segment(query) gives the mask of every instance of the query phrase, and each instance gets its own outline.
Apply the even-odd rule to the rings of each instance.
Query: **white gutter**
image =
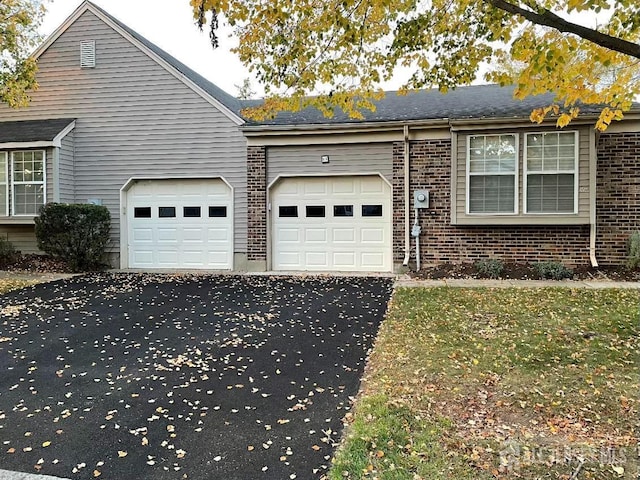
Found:
[[[404,196],[405,218],[405,256],[403,262],[403,266],[407,266],[409,262],[411,250],[410,235],[410,171],[409,132],[409,125],[405,124],[403,129],[404,137]]]

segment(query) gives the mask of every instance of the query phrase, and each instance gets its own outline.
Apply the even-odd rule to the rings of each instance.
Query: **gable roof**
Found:
[[[83,14],[87,11],[91,12],[124,37],[164,68],[217,108],[238,126],[245,122],[240,115],[241,103],[235,98],[169,54],[99,7],[88,0],[85,0],[45,41],[42,45],[37,48],[33,55],[36,59],[40,56]]]
[[[280,112],[275,118],[258,122],[246,122],[246,127],[272,126],[329,125],[374,123],[379,122],[397,122],[438,120],[447,121],[470,119],[519,119],[528,118],[532,110],[554,103],[554,95],[550,93],[542,95],[531,96],[519,101],[513,97],[515,86],[502,87],[494,84],[489,85],[463,86],[443,93],[436,89],[414,91],[401,96],[397,91],[386,92],[384,99],[374,102],[376,109],[372,111],[362,109],[364,120],[349,118],[342,110],[336,109],[332,118],[326,118],[317,108],[307,108],[299,112]],[[600,107],[587,105],[581,107],[581,112],[586,115],[599,113]],[[245,102],[245,108],[258,105],[258,101]]]
[[[0,145],[4,145],[11,144],[17,147],[21,146],[59,146],[60,141],[75,125],[75,119],[64,118],[62,119],[36,120],[20,121],[0,122]]]

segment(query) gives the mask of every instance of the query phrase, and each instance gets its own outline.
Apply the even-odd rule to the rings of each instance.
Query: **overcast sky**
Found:
[[[213,50],[210,44],[207,32],[200,32],[194,23],[188,0],[93,0],[93,2],[140,34],[190,67],[229,93],[236,96],[237,92],[235,85],[240,85],[250,74],[229,50],[233,45],[233,40],[221,36],[221,45],[217,50]],[[81,4],[83,0],[55,0],[46,3],[47,11],[41,30],[44,35],[49,35]],[[254,91],[261,92],[255,81],[252,81]]]

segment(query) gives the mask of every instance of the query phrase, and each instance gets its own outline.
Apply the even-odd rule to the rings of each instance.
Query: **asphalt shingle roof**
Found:
[[[331,124],[427,120],[450,120],[496,118],[528,118],[533,109],[554,103],[554,94],[547,94],[528,97],[523,100],[513,98],[514,86],[502,87],[498,85],[478,85],[474,86],[459,87],[444,94],[436,89],[424,90],[401,95],[396,92],[387,92],[383,99],[375,103],[376,111],[362,110],[363,120],[351,119],[340,110],[336,110],[333,117],[327,118],[316,108],[308,108],[299,112],[281,112],[273,119],[260,122],[249,122],[247,126],[285,126],[323,124]],[[599,112],[599,107],[583,106],[581,110],[586,114]],[[256,102],[246,102],[246,106],[255,106]]]
[[[239,116],[242,107],[240,101],[217,86],[208,80],[144,37],[93,3],[89,2],[93,8],[99,11],[137,40],[151,50],[178,71],[234,113]]]
[[[0,143],[17,142],[24,142],[51,141],[75,119],[64,118],[62,119],[36,120],[22,121],[0,122]]]

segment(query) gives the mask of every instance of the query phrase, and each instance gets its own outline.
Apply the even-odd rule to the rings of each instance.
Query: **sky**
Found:
[[[233,95],[238,93],[237,85],[241,85],[244,79],[250,77],[250,73],[230,51],[234,44],[234,40],[227,38],[228,29],[220,36],[221,46],[215,50],[210,45],[207,31],[201,32],[195,24],[188,0],[91,0],[96,4],[125,24],[224,90]],[[43,35],[48,36],[81,4],[83,0],[54,0],[46,3],[47,12],[40,30]],[[262,93],[256,81],[252,80],[253,90],[258,94]]]

